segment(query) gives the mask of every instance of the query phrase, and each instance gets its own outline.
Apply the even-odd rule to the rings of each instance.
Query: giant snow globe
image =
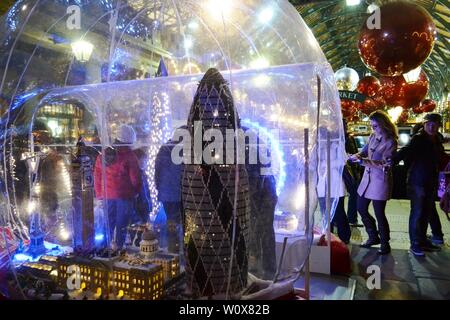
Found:
[[[69,299],[271,299],[290,293],[308,272],[314,229],[325,230],[339,197],[344,156],[342,118],[332,70],[314,37],[289,1],[249,0],[162,0],[158,1],[92,0],[19,0],[1,20],[0,75],[1,112],[0,247],[1,293],[11,299],[40,299],[54,295]]]

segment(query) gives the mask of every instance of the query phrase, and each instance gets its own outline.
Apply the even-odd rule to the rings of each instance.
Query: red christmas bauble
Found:
[[[372,99],[376,104],[378,109],[382,109],[386,106],[386,102],[384,98],[381,94],[378,94],[374,96],[373,95]]]
[[[378,95],[375,96],[371,98],[367,98],[362,105],[360,109],[364,114],[369,115],[373,112],[377,110],[382,109],[385,107],[385,102],[382,96]]]
[[[381,84],[379,80],[376,77],[372,76],[365,76],[358,82],[356,91],[362,94],[370,97],[374,96],[378,93],[381,88]]]
[[[425,97],[428,91],[428,79],[424,71],[421,71],[419,78],[415,83],[407,83],[403,76],[387,77],[380,77],[380,80],[382,88],[380,91],[387,105],[392,106],[401,106],[404,108],[411,108],[421,102]]]
[[[412,109],[415,114],[420,114],[424,112],[424,109],[423,111],[422,107],[420,103],[419,105],[412,106],[414,107]]]
[[[409,114],[408,110],[403,110],[397,121],[397,123],[403,123],[407,122],[408,118],[409,118]]]
[[[358,115],[354,115],[350,117],[349,120],[351,122],[358,122],[360,121],[360,117]]]
[[[347,119],[355,115],[359,109],[361,105],[362,104],[357,101],[351,100],[341,100],[341,108],[343,116],[343,117]]]
[[[401,106],[408,108],[410,108],[415,105],[419,104],[426,96],[428,92],[429,85],[428,78],[424,72],[422,71],[420,74],[419,78],[416,82],[412,83],[407,83],[404,88],[404,92],[402,97],[403,99],[403,103]]]
[[[358,111],[355,109],[351,110],[342,110],[342,111],[343,119],[344,117],[347,121],[351,121],[350,120],[354,114],[354,113]]]
[[[386,4],[380,7],[380,29],[375,25],[371,25],[372,19],[376,24],[376,16],[371,16],[365,21],[360,34],[358,44],[359,53],[363,61],[368,68],[383,75],[390,76],[397,76],[408,72],[418,67],[425,61],[432,51],[437,32],[436,27],[430,14],[422,7],[413,3],[401,1],[394,1]]]
[[[434,100],[430,99],[426,99],[421,102],[420,106],[424,113],[425,112],[431,112],[435,110],[436,108],[436,102]]]
[[[403,76],[390,77],[382,76],[380,79],[381,87],[382,85],[381,93],[386,102],[387,106],[400,106],[400,102],[401,98],[400,92],[403,92],[403,86],[407,85],[404,80]]]

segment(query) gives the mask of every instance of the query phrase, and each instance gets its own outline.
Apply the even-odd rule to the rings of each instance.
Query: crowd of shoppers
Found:
[[[364,173],[358,188],[357,208],[369,238],[361,247],[367,248],[381,244],[378,254],[386,254],[390,252],[390,232],[385,210],[387,201],[391,198],[393,185],[392,172],[392,166],[403,160],[408,170],[407,181],[408,195],[411,207],[409,221],[410,252],[416,256],[424,256],[424,251],[438,251],[444,242],[442,228],[435,204],[437,192],[439,171],[443,170],[449,162],[450,158],[444,151],[442,135],[437,131],[442,124],[442,117],[436,113],[430,113],[424,116],[423,124],[416,127],[412,138],[408,144],[397,151],[397,133],[395,125],[391,122],[387,114],[382,111],[376,111],[369,116],[373,132],[369,138],[368,142],[361,151],[349,156],[349,162],[358,164],[364,167]],[[372,202],[376,220],[370,215],[368,209],[370,202]],[[427,237],[427,230],[429,224],[432,232],[431,238]]]

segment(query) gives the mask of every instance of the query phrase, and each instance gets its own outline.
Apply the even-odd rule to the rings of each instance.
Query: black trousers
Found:
[[[418,245],[423,245],[426,241],[426,234],[429,223],[434,237],[434,238],[441,239],[443,238],[442,227],[436,208],[435,200],[433,196],[437,191],[433,188],[427,188],[420,186],[409,185],[408,188],[409,197],[411,202],[411,208],[409,222],[409,233],[411,244]]]
[[[333,218],[331,222],[331,226],[336,226],[338,230],[338,238],[344,242],[349,242],[351,237],[351,231],[348,219],[345,210],[344,201],[344,197],[340,197],[337,204]],[[326,198],[320,197],[318,199],[321,212],[323,217],[325,215],[326,205]],[[332,204],[336,199],[331,198]]]
[[[436,207],[436,206],[435,202],[430,213],[429,219],[429,223],[432,233],[433,238],[443,240],[444,235],[442,229],[442,225]]]
[[[390,231],[388,221],[386,217],[385,210],[387,201],[383,200],[373,200],[367,199],[358,195],[358,199],[357,204],[359,214],[360,213],[362,221],[369,236],[369,239],[376,239],[380,238],[382,244],[388,244],[390,237]],[[371,216],[369,212],[369,208],[370,202],[372,202],[376,218],[376,220]],[[378,223],[378,230],[377,227],[376,222]]]

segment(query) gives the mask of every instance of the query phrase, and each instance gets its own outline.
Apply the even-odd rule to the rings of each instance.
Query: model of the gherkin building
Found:
[[[237,294],[246,287],[248,266],[247,248],[249,209],[249,189],[247,172],[244,164],[238,164],[235,156],[232,162],[225,160],[236,150],[226,150],[227,142],[226,130],[238,130],[240,126],[228,85],[217,69],[209,69],[200,82],[189,114],[188,125],[193,142],[197,135],[201,136],[210,129],[221,132],[223,139],[222,148],[208,149],[208,142],[203,142],[202,150],[209,150],[213,159],[217,159],[217,163],[208,162],[192,145],[190,164],[185,164],[182,179],[183,220],[185,233],[184,241],[185,246],[187,285],[193,297],[201,297],[220,298]]]

